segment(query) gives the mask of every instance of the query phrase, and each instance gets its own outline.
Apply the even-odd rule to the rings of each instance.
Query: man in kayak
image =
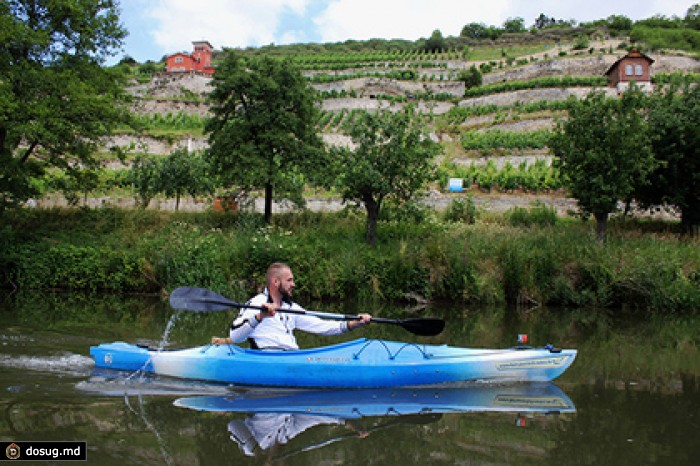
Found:
[[[283,263],[274,263],[269,266],[266,275],[266,287],[264,291],[251,299],[247,304],[265,308],[265,310],[243,308],[231,326],[229,338],[212,337],[212,344],[217,345],[245,342],[247,339],[253,349],[297,350],[299,347],[293,332],[297,328],[311,333],[327,335],[337,335],[363,326],[370,322],[371,314],[358,314],[359,320],[347,321],[331,321],[308,315],[291,314],[277,311],[287,309],[293,309],[304,310],[299,305],[293,302],[291,298],[294,286],[294,278],[290,267]]]

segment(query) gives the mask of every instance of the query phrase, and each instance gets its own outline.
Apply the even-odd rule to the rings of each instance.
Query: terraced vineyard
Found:
[[[464,185],[485,191],[548,193],[561,188],[561,183],[548,151],[548,142],[556,119],[565,118],[571,102],[596,89],[616,96],[615,90],[608,88],[604,71],[625,53],[626,42],[620,38],[592,41],[587,49],[577,50],[575,37],[554,40],[537,43],[533,41],[453,47],[437,52],[415,49],[371,49],[371,41],[361,50],[333,51],[330,46],[316,52],[310,50],[288,55],[322,97],[322,109],[316,121],[318,131],[329,145],[345,145],[350,143],[346,128],[363,112],[394,111],[406,105],[416,105],[419,112],[429,114],[430,136],[444,144],[445,153],[438,162],[441,166],[441,180],[437,190],[444,190],[450,177],[463,178]],[[130,90],[135,96],[134,112],[142,133],[124,130],[113,142],[118,145],[132,145],[132,153],[168,154],[179,146],[206,148],[204,129],[207,109],[208,78],[188,75],[171,76],[157,75],[145,86],[141,75]],[[686,56],[656,54],[654,80],[665,83],[672,72],[700,76],[700,61]],[[285,57],[285,47],[268,47],[244,52]],[[483,79],[483,84],[470,83],[467,76],[476,70]]]

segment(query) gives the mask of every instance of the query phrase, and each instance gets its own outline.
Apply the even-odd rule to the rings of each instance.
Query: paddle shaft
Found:
[[[325,319],[345,321],[357,321],[362,319],[360,316],[319,312],[301,309],[279,308],[275,311],[277,312],[300,315],[306,315],[313,316]],[[267,308],[262,306],[239,303],[227,300],[216,300],[208,299],[206,303],[215,304],[231,307],[267,311]],[[369,320],[375,323],[396,324],[400,324],[401,321],[397,319],[377,318],[374,317]]]
[[[181,287],[174,290],[170,296],[170,304],[174,309],[198,312],[213,312],[222,311],[233,308],[268,310],[261,306],[237,303],[209,290],[202,288]],[[432,336],[439,334],[444,329],[444,321],[432,318],[392,319],[372,317],[369,322],[398,325],[417,335]],[[326,319],[346,321],[356,321],[363,319],[359,316],[318,312],[301,309],[281,308],[275,312],[305,315]]]

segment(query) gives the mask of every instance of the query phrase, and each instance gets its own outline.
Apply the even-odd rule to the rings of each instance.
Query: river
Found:
[[[1,297],[0,306],[0,439],[5,442],[85,441],[87,465],[122,465],[321,464],[380,465],[434,464],[563,465],[691,465],[700,459],[700,410],[698,341],[699,317],[614,319],[609,313],[592,310],[470,309],[453,306],[433,306],[420,312],[446,319],[446,329],[439,337],[413,337],[398,326],[376,325],[339,337],[298,336],[303,347],[363,337],[482,347],[514,346],[518,334],[527,333],[534,347],[548,343],[580,350],[575,364],[553,384],[465,384],[461,386],[403,390],[308,391],[251,389],[94,369],[88,347],[107,341],[121,341],[173,348],[206,343],[212,335],[224,335],[234,312],[174,314],[160,297],[34,293],[25,292]],[[371,308],[372,314],[395,317],[413,315],[415,309]],[[309,308],[357,314],[352,305],[338,306],[317,302]],[[62,464],[59,457],[48,461],[30,461],[22,464]]]

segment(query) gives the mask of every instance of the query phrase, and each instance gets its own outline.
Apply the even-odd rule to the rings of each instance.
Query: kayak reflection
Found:
[[[560,388],[551,383],[510,384],[506,385],[484,383],[459,386],[438,387],[338,390],[285,390],[251,389],[222,396],[193,396],[180,398],[174,401],[175,406],[200,411],[242,413],[248,414],[245,418],[235,418],[228,423],[229,435],[246,455],[252,456],[277,444],[284,444],[301,433],[316,426],[327,425],[341,425],[350,430],[347,434],[301,449],[305,450],[321,447],[349,437],[365,437],[373,431],[399,424],[424,424],[438,421],[442,414],[451,413],[486,412],[508,412],[517,413],[517,423],[524,422],[524,414],[533,413],[553,414],[576,412],[574,404]],[[387,422],[380,423],[369,429],[362,430],[353,420],[375,416],[394,417]]]

